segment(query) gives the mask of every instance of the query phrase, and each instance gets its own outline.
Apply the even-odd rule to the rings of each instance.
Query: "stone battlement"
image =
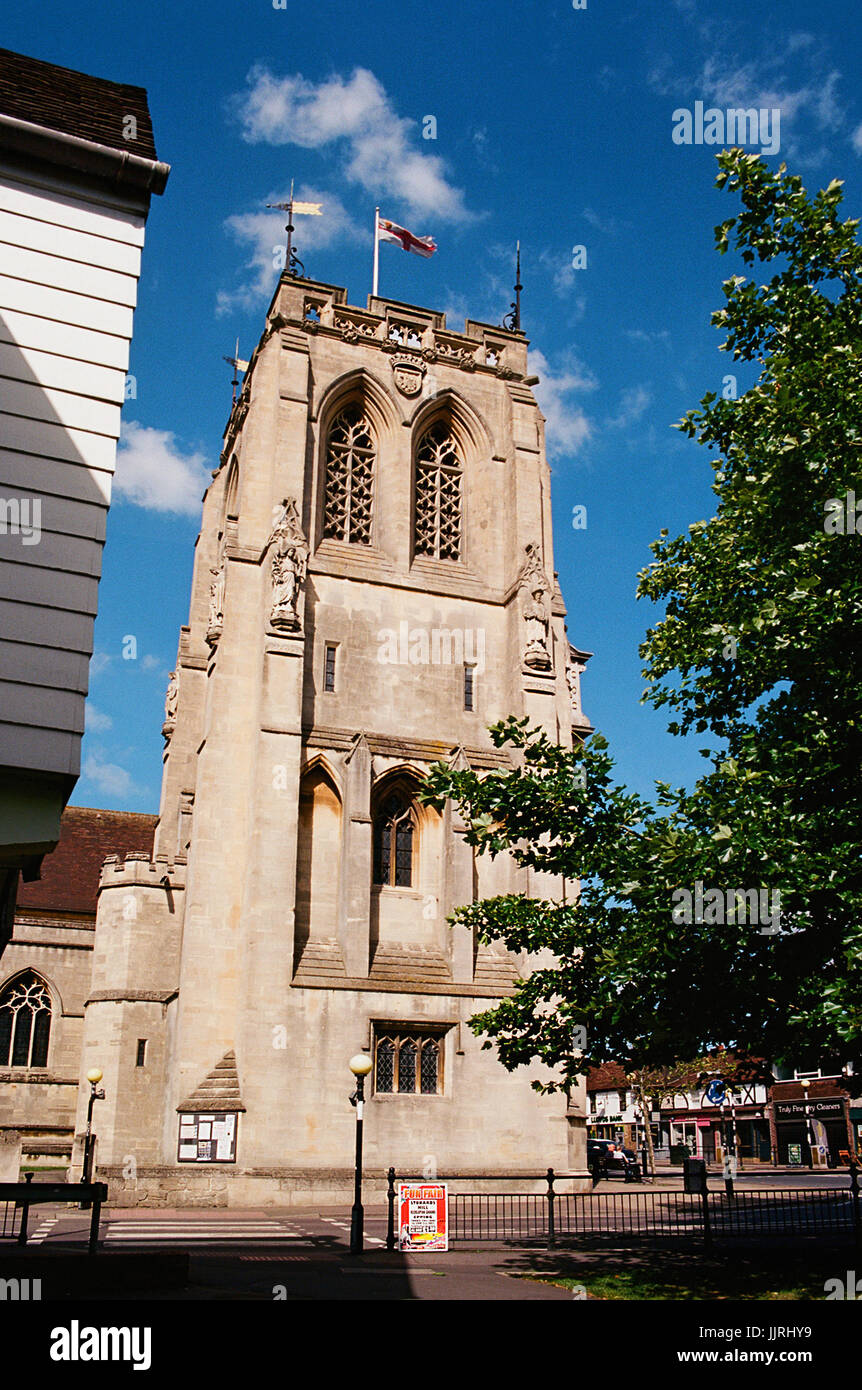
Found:
[[[147,853],[129,852],[122,861],[116,854],[107,856],[102,866],[99,884],[99,891],[105,888],[126,887],[133,884],[155,888],[169,886],[174,890],[185,888],[186,863],[181,860],[172,864],[165,858],[159,858],[153,862]]]
[[[432,364],[533,386],[538,378],[527,376],[527,339],[522,332],[467,319],[463,334],[447,329],[445,313],[368,294],[366,308],[348,304],[345,288],[282,274],[267,317],[267,329],[254,352],[225,433],[228,439],[244,417],[248,407],[251,380],[259,353],[274,331],[297,331],[375,349],[393,358],[392,365],[401,393],[408,395],[418,394],[424,374]]]

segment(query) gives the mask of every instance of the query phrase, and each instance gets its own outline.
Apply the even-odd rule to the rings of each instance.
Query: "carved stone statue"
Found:
[[[532,591],[532,596],[524,608],[527,639],[524,661],[527,666],[544,669],[550,667],[550,657],[548,647],[549,617],[542,588],[537,585]]]
[[[218,567],[211,567],[210,572],[213,577],[210,590],[209,613],[208,619],[207,638],[211,643],[217,641],[223,629],[225,589],[225,562],[223,556]]]
[[[272,586],[270,621],[273,628],[288,631],[295,631],[301,627],[298,605],[307,570],[308,548],[298,517],[295,499],[285,499],[276,517],[268,545],[272,547]]]
[[[570,697],[571,708],[574,713],[581,713],[580,683],[580,675],[584,669],[583,663],[577,662],[574,656],[574,650],[568,642],[566,648],[566,679]]]
[[[169,676],[169,680],[165,700],[165,719],[169,722],[175,722],[178,703],[178,680],[176,671],[172,671]]]
[[[541,556],[538,546],[529,544],[525,547],[526,557],[520,578],[521,587],[526,589],[530,596],[523,609],[526,629],[526,643],[524,655],[524,664],[530,668],[546,670],[552,666],[549,643],[550,615],[547,597],[550,587],[543,568]]]
[[[169,739],[175,727],[178,702],[178,677],[176,671],[171,671],[169,678],[165,700],[165,719],[162,730],[164,738]]]

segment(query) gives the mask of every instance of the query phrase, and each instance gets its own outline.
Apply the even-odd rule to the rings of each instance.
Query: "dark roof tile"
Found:
[[[152,850],[154,831],[158,819],[157,815],[114,811],[74,806],[66,808],[62,815],[60,837],[57,848],[43,859],[41,880],[18,885],[18,908],[24,910],[53,911],[95,914],[100,873],[103,862],[108,855],[116,853],[122,861],[128,853],[141,852],[148,857]]]
[[[0,48],[0,113],[78,138],[154,160],[157,156],[145,89],[98,78]],[[124,123],[128,116],[134,116],[137,126],[136,139],[124,139]]]

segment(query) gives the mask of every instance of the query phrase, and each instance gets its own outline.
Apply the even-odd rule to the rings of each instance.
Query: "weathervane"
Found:
[[[239,378],[238,373],[247,371],[250,362],[238,358],[238,338],[236,339],[235,355],[231,357],[223,355],[223,360],[233,367],[234,373],[232,384],[233,389],[232,406],[235,406],[237,397],[237,390],[239,383]]]
[[[322,209],[321,204],[294,200],[293,192],[294,184],[292,179],[289,201],[285,203],[266,204],[266,207],[285,211],[288,215],[288,220],[285,228],[287,236],[285,266],[286,274],[301,278],[305,277],[305,268],[303,263],[298,257],[292,243],[292,236],[294,229],[293,218],[294,214],[305,215],[322,215]]]
[[[514,287],[516,299],[511,303],[510,312],[503,319],[502,326],[511,331],[521,331],[520,306],[520,298],[522,287],[520,273],[520,244],[519,239],[516,244],[516,282]]]

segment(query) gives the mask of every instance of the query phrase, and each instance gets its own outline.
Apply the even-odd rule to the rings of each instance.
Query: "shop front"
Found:
[[[772,1107],[774,1138],[777,1160],[780,1165],[815,1167],[837,1167],[843,1160],[843,1155],[852,1152],[853,1146],[847,1095],[833,1094],[789,1099],[774,1098]]]

